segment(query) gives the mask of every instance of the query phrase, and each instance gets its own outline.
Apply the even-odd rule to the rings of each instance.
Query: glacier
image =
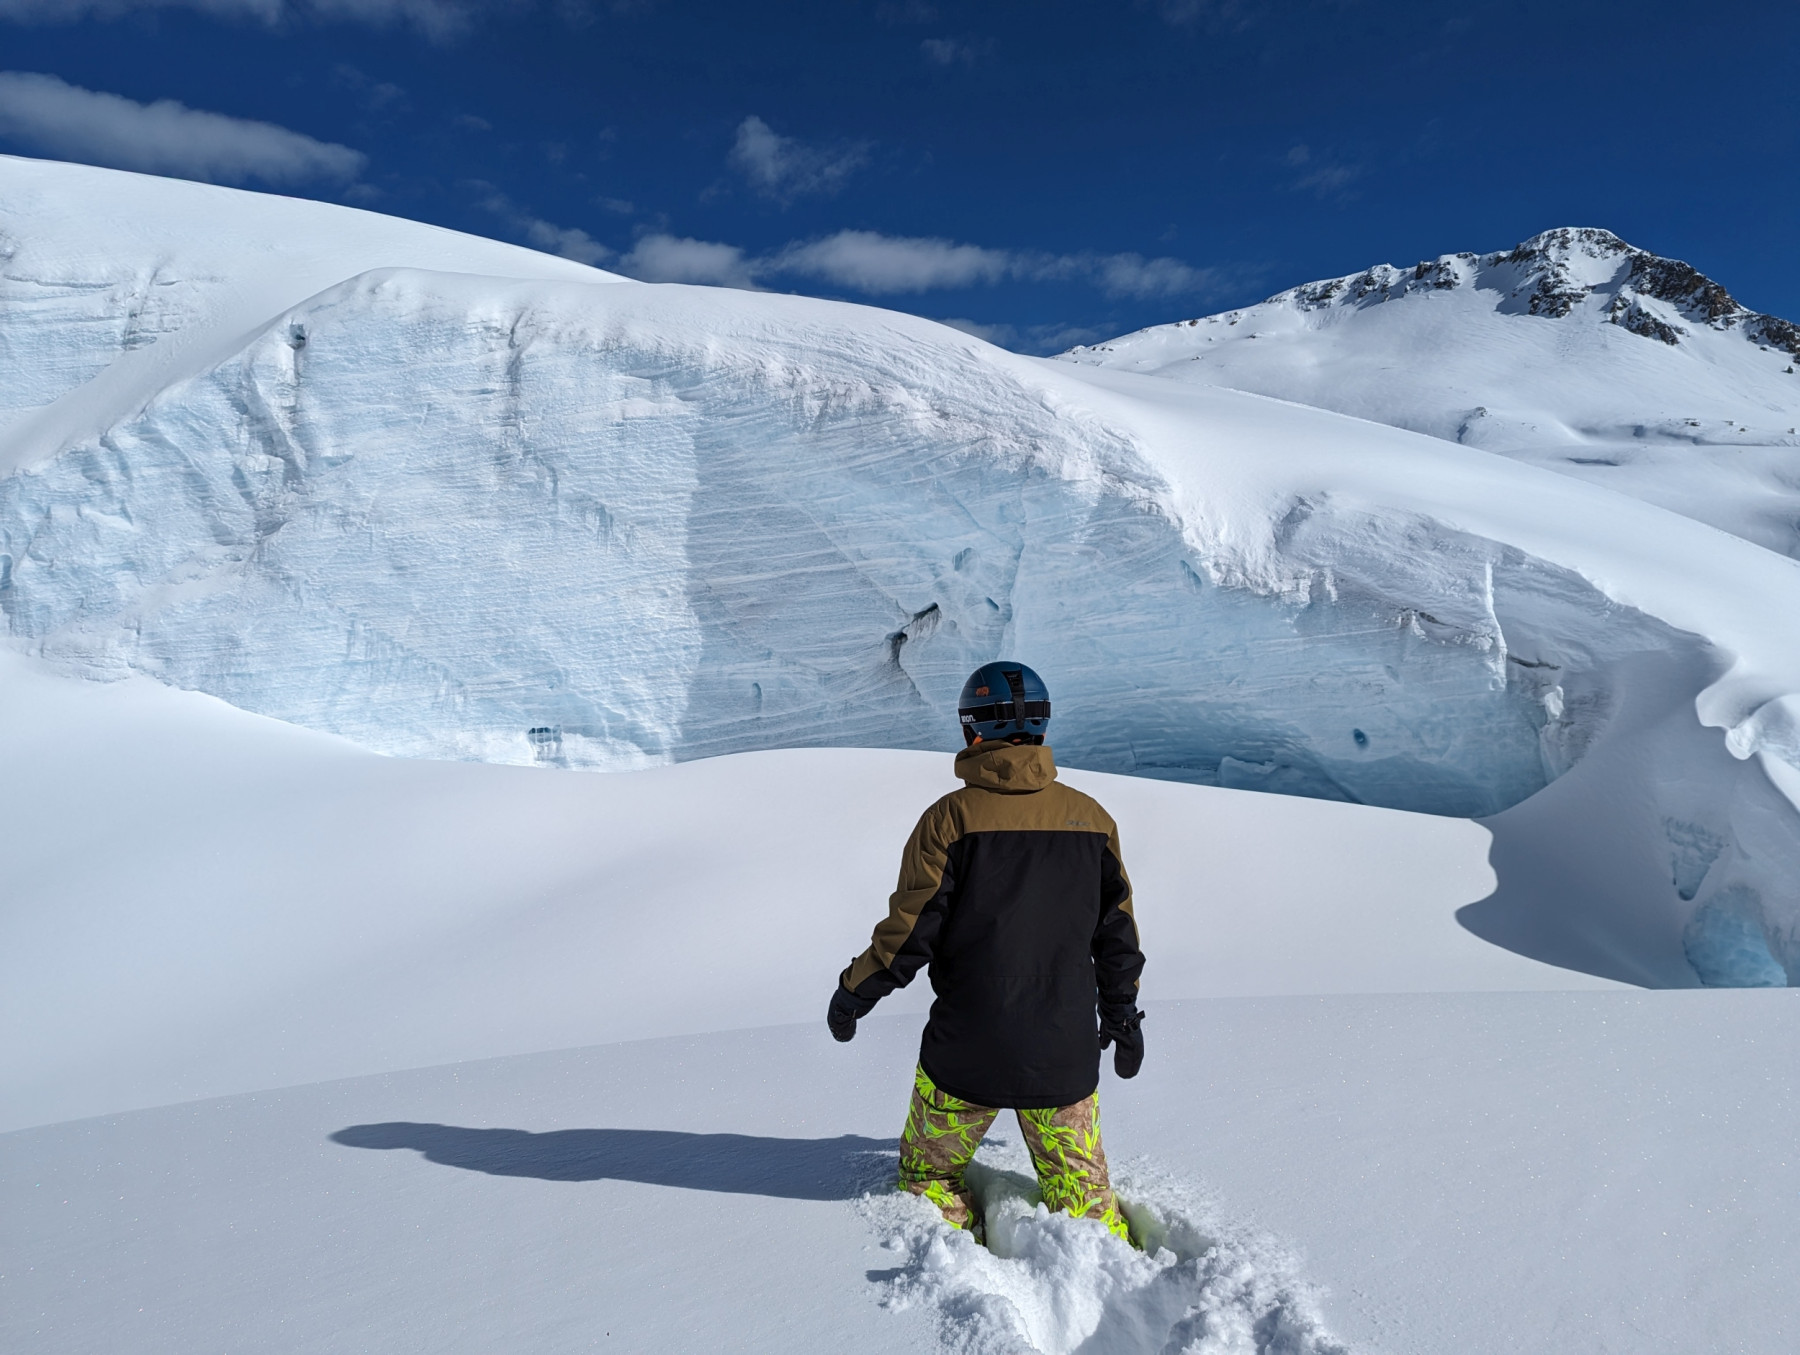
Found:
[[[1427,522],[1338,514],[1298,500],[1274,526],[1274,548],[1295,574],[1274,594],[1230,580],[1226,556],[1186,540],[1164,476],[1125,432],[1053,403],[976,347],[937,327],[789,298],[738,299],[705,289],[556,287],[384,270],[348,282],[287,313],[230,362],[161,396],[140,416],[0,484],[7,617],[41,652],[94,673],[140,672],[393,753],[617,769],[762,747],[843,744],[942,747],[961,677],[1003,649],[1033,654],[1057,674],[1059,750],[1077,765],[1464,815],[1495,812],[1532,794],[1578,755],[1601,711],[1588,674],[1607,654],[1666,648],[1676,635],[1543,563]],[[1557,665],[1506,634],[1549,597],[1605,636],[1564,685]]]
[[[1651,505],[1486,452],[1248,393],[1016,356],[917,317],[805,298],[631,282],[520,251],[312,203],[287,226],[308,270],[247,249],[284,200],[90,170],[3,162],[34,191],[4,200],[0,230],[34,266],[0,293],[0,330],[21,360],[0,442],[0,609],[17,644],[65,670],[100,678],[142,673],[390,754],[620,770],[766,747],[947,747],[961,676],[1001,652],[1028,659],[1052,682],[1058,757],[1076,767],[1466,816],[1494,824],[1501,889],[1464,919],[1478,934],[1557,963],[1643,984],[1761,983],[1800,976],[1800,908],[1793,899],[1800,755],[1787,694],[1800,691],[1800,652],[1764,620],[1800,589],[1795,562]],[[218,261],[144,325],[143,289],[79,290],[94,259],[59,247],[45,220],[92,200],[154,197],[109,266],[155,280],[157,248]],[[215,238],[178,229],[202,200]]]

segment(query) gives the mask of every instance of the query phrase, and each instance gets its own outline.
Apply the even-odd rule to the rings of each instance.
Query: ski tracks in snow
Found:
[[[889,1308],[935,1307],[943,1347],[960,1355],[1350,1355],[1350,1347],[1329,1334],[1317,1309],[1317,1291],[1300,1278],[1295,1257],[1274,1239],[1226,1222],[1200,1192],[1141,1159],[1115,1170],[1115,1179],[1140,1252],[1092,1222],[1049,1213],[1039,1204],[1024,1148],[996,1136],[985,1143],[968,1175],[987,1219],[988,1247],[943,1223],[934,1206],[917,1197],[873,1187],[858,1206],[898,1261],[892,1269],[870,1271]]]

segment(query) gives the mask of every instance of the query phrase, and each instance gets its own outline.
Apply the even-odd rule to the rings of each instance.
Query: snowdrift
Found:
[[[166,310],[149,348],[101,301],[87,340],[8,293],[0,320],[13,342],[87,353],[42,360],[4,439],[12,473],[0,482],[0,598],[12,635],[67,670],[102,678],[139,672],[389,753],[619,770],[757,748],[829,745],[941,746],[960,676],[1002,651],[1030,657],[1056,691],[1058,756],[1077,767],[1494,819],[1524,861],[1597,860],[1600,879],[1509,880],[1466,919],[1482,936],[1602,975],[1655,984],[1776,982],[1800,972],[1800,916],[1784,883],[1800,864],[1794,807],[1776,786],[1800,788],[1800,642],[1767,624],[1798,600],[1800,566],[1634,499],[1467,448],[1257,396],[1019,357],[911,316],[797,298],[625,282],[551,260],[531,276],[513,250],[475,277],[433,231],[419,251],[344,212],[361,236],[331,285],[283,302],[247,329],[235,300]],[[3,229],[41,287],[94,270],[46,225],[97,201],[115,215],[165,187],[127,175],[9,161]],[[274,200],[184,185],[205,198],[215,240],[262,238]],[[194,295],[273,297],[267,260],[240,244],[216,246],[220,278]],[[1533,794],[1584,764],[1596,768],[1572,812],[1533,816]],[[328,259],[336,210],[313,205],[291,219],[299,254]],[[118,269],[155,277],[154,223],[179,220],[173,209],[118,244]]]

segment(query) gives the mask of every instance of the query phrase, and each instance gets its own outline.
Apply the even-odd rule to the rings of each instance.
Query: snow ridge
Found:
[[[570,260],[359,209],[71,164],[0,155],[0,472],[42,460],[137,413],[156,392],[226,360],[278,313],[357,274],[396,263],[498,277],[598,283],[624,280]]]

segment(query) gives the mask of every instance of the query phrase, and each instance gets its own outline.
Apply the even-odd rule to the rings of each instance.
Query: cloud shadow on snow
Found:
[[[797,1139],[674,1131],[594,1128],[535,1132],[503,1128],[482,1129],[427,1123],[390,1122],[350,1126],[330,1135],[332,1142],[359,1149],[412,1149],[432,1163],[495,1175],[569,1182],[615,1180],[699,1190],[803,1200],[845,1200],[863,1193],[876,1179],[890,1177],[898,1142],[847,1135],[826,1139]]]

